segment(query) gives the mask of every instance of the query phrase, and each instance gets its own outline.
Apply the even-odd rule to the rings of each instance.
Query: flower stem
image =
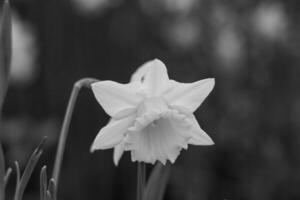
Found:
[[[85,87],[90,88],[90,85],[95,82],[99,81],[99,80],[91,78],[83,78],[76,82],[73,86],[72,92],[69,100],[62,127],[60,134],[59,143],[57,149],[54,166],[53,172],[52,176],[56,182],[56,185],[58,185],[59,178],[61,166],[62,164],[63,156],[65,148],[67,136],[68,136],[68,132],[72,116],[76,102],[79,93],[82,87]]]
[[[137,200],[142,200],[143,198],[145,188],[146,180],[146,164],[143,162],[138,162],[137,167]]]

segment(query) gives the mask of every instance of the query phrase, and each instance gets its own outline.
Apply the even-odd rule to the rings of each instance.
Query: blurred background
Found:
[[[300,199],[300,37],[300,1],[293,0],[43,0],[11,0],[13,11],[13,55],[10,86],[4,106],[2,129],[0,138],[3,143],[8,165],[13,166],[13,161],[18,160],[22,168],[35,147],[44,136],[48,136],[47,146],[26,192],[25,199],[38,199],[39,191],[39,171],[42,165],[48,165],[48,173],[51,174],[60,128],[73,83],[80,78],[89,77],[126,83],[137,67],[150,59],[159,58],[167,65],[170,77],[181,82],[191,82],[210,77],[216,78],[216,86],[212,93],[195,113],[201,126],[215,141],[216,145],[206,147],[190,146],[188,151],[182,152],[172,170],[165,197],[166,200],[287,200]],[[89,149],[94,138],[102,126],[107,123],[108,117],[100,107],[89,90],[84,89],[80,94],[74,114],[66,149],[59,188],[59,199],[73,199],[130,200],[135,199],[136,165],[130,161],[129,152],[122,158],[119,167],[114,167],[112,160],[112,150],[100,151],[90,154]],[[11,180],[10,194],[15,189]]]

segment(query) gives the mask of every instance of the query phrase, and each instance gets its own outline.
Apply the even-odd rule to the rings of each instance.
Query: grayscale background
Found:
[[[13,166],[13,161],[18,160],[23,168],[28,158],[35,147],[44,136],[48,136],[46,148],[26,191],[25,200],[39,199],[39,171],[43,164],[48,165],[48,173],[51,173],[60,128],[73,83],[80,78],[89,77],[126,83],[136,68],[148,60],[159,58],[166,64],[171,78],[183,82],[192,82],[205,78],[214,77],[216,81],[215,89],[195,113],[201,126],[215,140],[215,145],[206,147],[190,146],[188,151],[183,151],[173,166],[164,200],[300,200],[300,31],[300,0],[294,0],[34,0],[12,0],[13,16],[13,56],[10,86],[4,106],[1,135],[8,165]],[[100,151],[90,154],[90,145],[101,127],[107,123],[108,117],[95,100],[91,91],[86,89],[81,92],[76,107],[67,144],[59,188],[59,200],[86,200],[131,200],[135,198],[136,178],[136,164],[131,162],[129,152],[122,158],[119,167],[114,167],[112,159],[112,150]],[[13,194],[14,181],[10,181],[8,194]]]

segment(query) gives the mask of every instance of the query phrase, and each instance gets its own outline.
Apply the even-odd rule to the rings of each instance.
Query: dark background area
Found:
[[[13,161],[18,160],[23,168],[31,153],[45,134],[49,137],[45,151],[27,190],[25,199],[38,199],[39,171],[43,164],[48,165],[48,173],[51,173],[59,131],[72,87],[75,81],[84,77],[92,77],[126,83],[136,68],[148,60],[159,58],[166,64],[171,78],[183,82],[191,82],[210,77],[216,78],[216,86],[212,93],[195,113],[201,126],[214,139],[215,145],[206,147],[190,146],[188,151],[183,151],[173,166],[170,181],[168,185],[165,199],[180,200],[275,200],[300,199],[300,58],[300,32],[299,15],[300,1],[294,0],[108,0],[11,0],[14,12],[13,37],[13,57],[10,87],[4,106],[2,139],[8,164],[13,167]],[[89,149],[94,138],[102,126],[107,123],[108,117],[100,107],[94,98],[92,92],[86,89],[81,92],[75,110],[66,149],[59,188],[59,199],[72,199],[131,200],[135,198],[136,164],[131,162],[129,152],[122,158],[119,167],[114,167],[112,159],[112,150],[100,151],[90,154]],[[13,180],[9,190],[13,191]]]

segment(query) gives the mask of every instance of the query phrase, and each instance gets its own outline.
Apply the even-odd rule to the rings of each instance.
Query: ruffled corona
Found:
[[[199,145],[210,145],[214,144],[210,137],[201,129],[193,114],[214,87],[214,79],[206,79],[192,83],[180,83],[169,79],[165,65],[160,61],[156,59],[141,66],[133,75],[130,84],[121,84],[110,81],[102,81],[92,84],[93,91],[96,98],[107,114],[111,116],[110,122],[103,128],[102,128],[92,144],[91,150],[114,148],[114,163],[117,165],[124,151],[131,151],[132,161],[136,161],[150,163],[155,163],[157,160],[164,164],[169,160],[174,163],[179,154],[182,149],[187,149],[188,144]]]

